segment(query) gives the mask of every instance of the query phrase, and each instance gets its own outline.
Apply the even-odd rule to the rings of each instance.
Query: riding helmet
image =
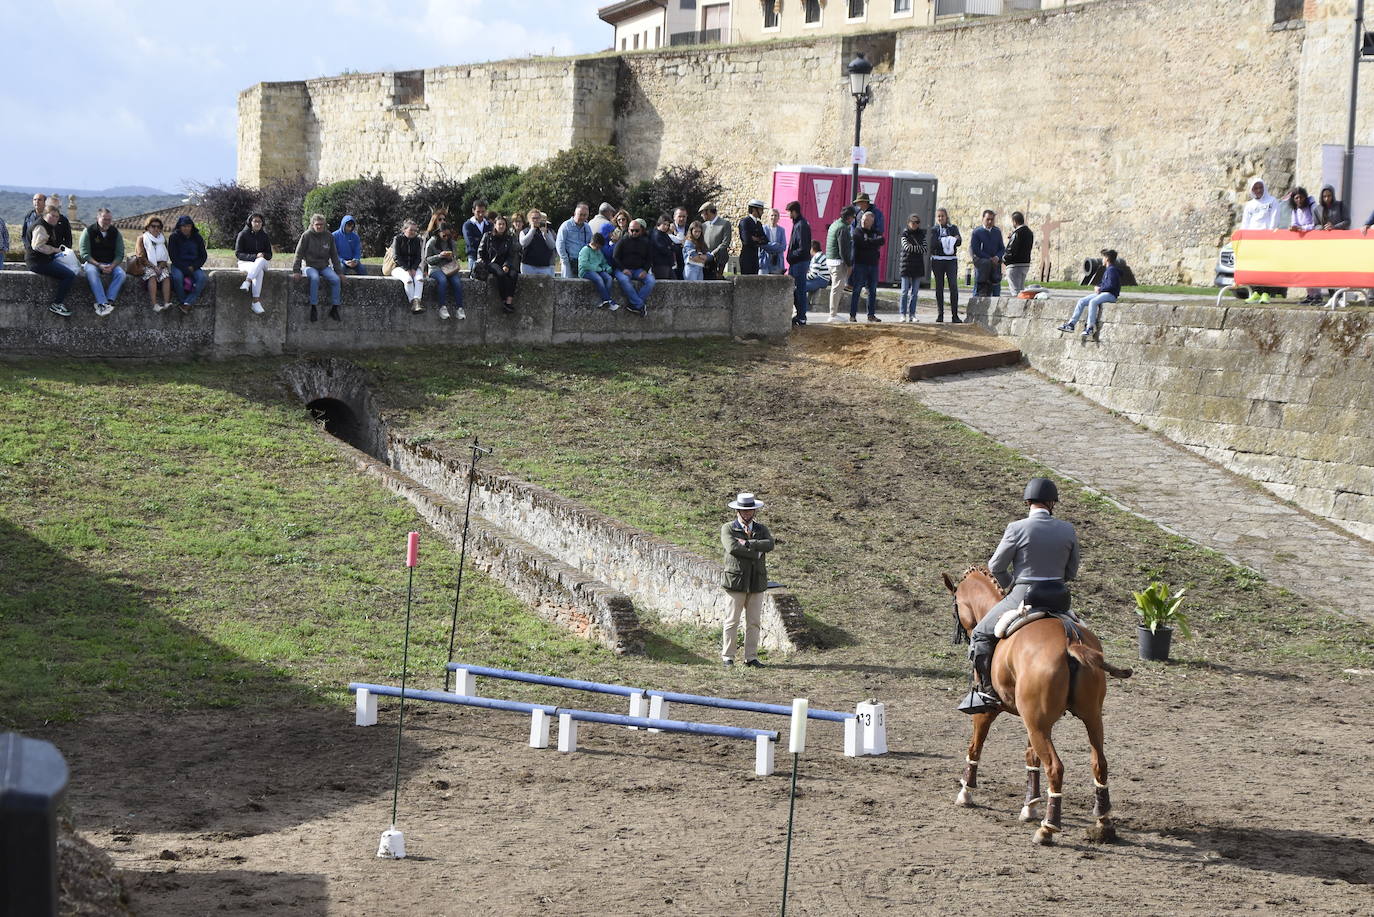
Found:
[[[1059,498],[1056,485],[1052,480],[1042,477],[1038,477],[1030,480],[1024,492],[1023,500],[1029,502],[1057,502]]]

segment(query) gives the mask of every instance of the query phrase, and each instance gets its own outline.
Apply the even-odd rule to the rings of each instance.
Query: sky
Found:
[[[612,46],[612,27],[596,18],[596,9],[612,0],[288,0],[284,4],[149,0],[0,0],[0,57],[11,80],[0,99],[0,185],[92,189],[139,184],[177,194],[192,184],[233,179],[236,171],[237,93],[258,82],[300,80],[343,73],[416,69],[525,56],[595,52]]]

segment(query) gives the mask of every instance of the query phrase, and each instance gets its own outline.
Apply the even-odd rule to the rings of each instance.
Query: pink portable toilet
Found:
[[[900,255],[892,255],[893,252],[900,252],[899,243],[894,237],[892,195],[893,177],[891,172],[866,169],[860,169],[858,175],[858,189],[843,204],[849,204],[860,193],[868,193],[873,206],[883,215],[883,231],[887,240],[881,252],[878,268],[878,277],[880,282],[886,281],[888,274],[889,254],[895,259]],[[899,223],[894,230],[899,234],[903,225]]]
[[[801,204],[803,214],[811,225],[812,236],[824,244],[826,231],[849,201],[850,174],[848,170],[816,166],[794,165],[780,165],[774,168],[771,205],[782,213],[780,224],[787,230],[789,241],[791,237],[791,222],[784,208],[794,199]]]

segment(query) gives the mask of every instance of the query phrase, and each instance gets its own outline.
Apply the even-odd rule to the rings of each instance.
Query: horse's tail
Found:
[[[1081,641],[1077,640],[1069,642],[1067,649],[1068,654],[1085,667],[1101,669],[1111,676],[1118,678],[1128,678],[1133,674],[1131,669],[1118,668],[1106,662],[1103,653],[1099,650],[1089,646]]]

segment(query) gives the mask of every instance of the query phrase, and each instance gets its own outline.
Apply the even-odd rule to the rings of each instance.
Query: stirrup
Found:
[[[970,715],[979,714],[1002,709],[1001,701],[997,696],[974,688],[967,693],[961,700],[958,706],[959,711]]]

